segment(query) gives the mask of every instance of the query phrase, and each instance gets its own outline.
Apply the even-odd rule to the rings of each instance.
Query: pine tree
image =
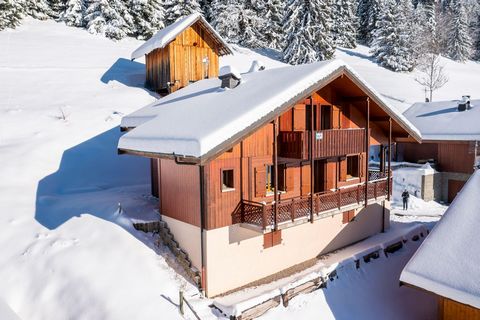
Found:
[[[51,15],[51,10],[46,0],[25,0],[24,5],[24,10],[25,14],[39,20],[44,20],[48,19]]]
[[[355,4],[353,0],[334,0],[333,5],[333,12],[332,35],[337,46],[349,48],[356,48],[357,26],[357,18],[354,12],[354,6]]]
[[[21,4],[16,0],[4,0],[0,2],[0,30],[8,28],[14,28],[20,25],[20,23],[23,17],[23,8]]]
[[[67,0],[49,0],[51,10],[50,11],[50,15],[55,19],[59,19],[61,20],[66,9],[67,8],[66,5]],[[36,0],[32,0],[34,1]]]
[[[132,28],[133,20],[127,9],[125,3],[121,0],[92,0],[87,9],[85,19],[87,29],[90,33],[97,34],[101,34],[113,39],[120,39],[128,35],[133,33]]]
[[[451,59],[463,62],[471,57],[471,50],[472,42],[469,33],[466,9],[462,0],[452,0],[452,5],[450,6],[449,21],[447,27],[446,52]]]
[[[196,12],[201,12],[201,8],[198,0],[165,0],[164,4],[165,12],[165,24],[168,25],[173,23],[181,18],[189,15]]]
[[[239,21],[240,19],[242,7],[238,1],[239,0],[213,0],[211,6],[211,18],[212,16],[211,24],[222,37],[228,42],[236,44],[240,43],[241,38]]]
[[[410,0],[402,0],[398,3],[394,0],[385,0],[381,8],[376,31],[375,29],[372,50],[373,55],[379,64],[394,71],[411,71],[415,65],[415,54],[413,45],[411,40],[411,21],[407,18],[409,15],[408,10],[411,10],[412,5]]]
[[[264,12],[261,13],[261,17],[263,17],[265,22],[263,28],[260,32],[264,35],[266,43],[268,47],[276,49],[280,49],[283,47],[284,37],[285,36],[283,31],[282,24],[285,8],[285,3],[281,0],[266,0]]]
[[[298,64],[309,63],[315,61],[329,59],[333,57],[335,48],[331,35],[331,8],[325,0],[289,0],[287,4],[284,22],[284,30],[286,34],[286,43],[283,52],[283,60],[291,64]]]
[[[66,24],[70,26],[83,27],[84,23],[85,12],[86,12],[85,0],[67,0],[66,9],[65,13],[63,15],[62,20],[64,20]]]
[[[130,12],[132,16],[134,25],[134,34],[137,38],[142,39],[148,39],[160,29],[164,28],[164,20],[165,12],[163,6],[159,0],[130,0]]]
[[[419,2],[415,10],[415,24],[416,30],[414,36],[414,41],[416,45],[416,50],[420,56],[429,53],[440,53],[440,38],[437,26],[437,11],[435,3],[430,1],[431,2]]]
[[[357,7],[358,27],[358,38],[361,42],[365,44],[370,45],[373,39],[373,35],[374,31],[377,27],[377,21],[379,17],[381,4],[380,5],[380,0],[360,0]]]
[[[474,34],[474,39],[473,48],[474,52],[473,57],[475,60],[480,61],[480,13],[478,13],[477,16],[477,20],[475,29]]]

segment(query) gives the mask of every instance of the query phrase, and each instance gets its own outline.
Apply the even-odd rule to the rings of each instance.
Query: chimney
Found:
[[[462,112],[471,109],[470,100],[470,96],[468,95],[464,95],[461,100],[458,104],[457,110],[460,112]]]
[[[222,82],[221,83],[221,88],[227,88],[232,89],[239,85],[241,80],[241,76],[239,72],[234,68],[231,66],[225,66],[219,69],[219,78]]]
[[[261,71],[265,70],[265,66],[262,62],[258,60],[254,60],[248,72],[249,73],[254,72]]]

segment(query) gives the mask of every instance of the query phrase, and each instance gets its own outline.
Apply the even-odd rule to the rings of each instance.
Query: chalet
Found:
[[[480,165],[480,100],[471,100],[466,96],[460,100],[444,101],[425,103],[415,103],[403,115],[418,128],[422,135],[422,145],[408,139],[397,144],[399,160],[417,163],[430,162],[440,173],[433,179],[437,180],[432,185],[433,199],[450,203],[471,175],[476,167]]]
[[[382,144],[387,149],[398,139],[421,139],[420,134],[403,115],[399,114],[342,61],[333,60],[309,64],[269,69],[253,68],[247,73],[240,74],[232,68],[223,68],[218,77],[212,77],[194,82],[123,118],[120,126],[129,131],[121,137],[118,145],[119,153],[148,157],[152,162],[152,188],[159,200],[159,211],[179,244],[188,254],[193,265],[201,271],[202,286],[207,296],[214,296],[249,284],[388,229],[391,186],[390,154],[385,159],[381,170],[369,170],[369,147]]]
[[[480,240],[479,226],[480,222],[480,170],[477,170],[470,178],[443,216],[402,271],[400,279],[401,283],[427,291],[437,296],[439,301],[438,318],[445,320],[463,319],[474,320],[480,319],[480,256],[478,248],[475,244]]]

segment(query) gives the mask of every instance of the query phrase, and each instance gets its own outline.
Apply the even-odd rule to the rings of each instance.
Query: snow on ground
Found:
[[[143,61],[129,61],[130,53],[142,43],[131,38],[115,42],[55,22],[26,19],[19,29],[0,31],[0,188],[0,295],[3,300],[1,310],[25,319],[180,319],[176,305],[179,286],[194,290],[171,268],[169,253],[152,248],[152,240],[148,235],[132,230],[129,218],[153,219],[155,202],[149,197],[148,162],[143,158],[116,155],[116,145],[120,134],[118,127],[121,117],[153,101],[156,97],[142,88],[145,76]],[[268,317],[277,319],[312,311],[311,317],[317,318],[326,313],[342,316],[356,300],[364,302],[362,286],[379,274],[390,271],[379,265],[354,277],[350,281],[331,285],[331,295],[324,298],[318,295],[299,297],[288,310],[276,310]],[[411,102],[423,99],[423,94],[408,74],[395,74],[378,67],[364,56],[361,47],[356,51],[336,54],[349,63],[384,95]],[[447,68],[452,74],[450,83],[438,93],[448,99],[466,93],[478,80],[472,78],[478,68],[474,63],[462,65],[451,62]],[[233,64],[243,73],[249,69],[253,60],[262,60],[267,68],[282,65],[264,55],[275,56],[274,52],[263,50],[256,52],[233,46],[236,55],[222,58],[222,64]],[[370,297],[392,297],[379,282],[369,287]],[[352,312],[373,315],[363,303],[358,303]],[[354,287],[358,291],[348,299],[338,299]],[[408,257],[398,255],[398,271]],[[338,301],[331,305],[320,302],[334,297]],[[118,202],[123,209],[118,212]]]

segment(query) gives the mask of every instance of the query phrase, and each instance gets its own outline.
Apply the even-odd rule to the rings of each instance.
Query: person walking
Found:
[[[403,206],[403,210],[407,210],[408,208],[409,193],[408,192],[405,188],[402,194]]]

